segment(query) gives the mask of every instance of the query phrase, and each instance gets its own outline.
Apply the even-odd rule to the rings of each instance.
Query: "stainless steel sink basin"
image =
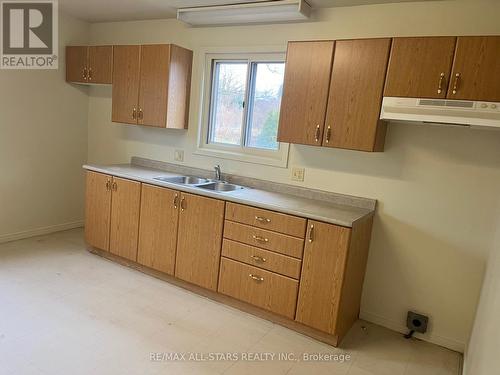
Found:
[[[153,179],[157,180],[170,183],[188,185],[194,185],[205,184],[210,182],[213,180],[191,176],[158,176],[160,177],[156,177]]]
[[[222,182],[212,182],[210,183],[209,183],[197,186],[198,188],[220,192],[227,192],[237,190],[244,189],[244,187],[238,185]]]

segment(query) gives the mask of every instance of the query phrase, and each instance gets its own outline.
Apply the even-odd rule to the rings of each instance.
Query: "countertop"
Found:
[[[175,190],[252,206],[271,210],[347,227],[352,227],[355,222],[373,214],[374,210],[370,209],[306,198],[294,195],[262,190],[254,187],[228,192],[218,192],[206,190],[192,186],[169,183],[157,180],[153,177],[164,176],[178,176],[182,174],[130,164],[108,165],[100,165],[91,164],[82,166],[84,169],[162,187],[170,188]]]

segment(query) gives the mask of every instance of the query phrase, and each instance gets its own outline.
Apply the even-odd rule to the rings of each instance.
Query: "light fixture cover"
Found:
[[[271,23],[304,21],[309,18],[311,11],[310,5],[304,0],[277,0],[273,1],[269,1],[228,5],[185,8],[178,9],[177,14],[177,19],[194,26],[236,25],[240,24]]]

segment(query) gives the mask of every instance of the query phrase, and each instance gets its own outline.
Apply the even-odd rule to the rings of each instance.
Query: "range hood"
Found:
[[[454,125],[495,129],[500,129],[500,103],[480,101],[449,100],[443,99],[403,98],[395,97],[384,97],[383,100],[380,118],[384,120],[390,120],[417,123],[429,123],[447,125]]]

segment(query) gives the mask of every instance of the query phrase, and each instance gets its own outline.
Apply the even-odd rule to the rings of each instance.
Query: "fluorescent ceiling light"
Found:
[[[304,21],[308,19],[310,15],[311,9],[310,5],[304,0],[276,0],[271,1],[237,4],[214,6],[183,8],[178,9],[177,14],[177,19],[194,26],[225,25],[245,24],[254,23],[270,23],[285,22]]]

